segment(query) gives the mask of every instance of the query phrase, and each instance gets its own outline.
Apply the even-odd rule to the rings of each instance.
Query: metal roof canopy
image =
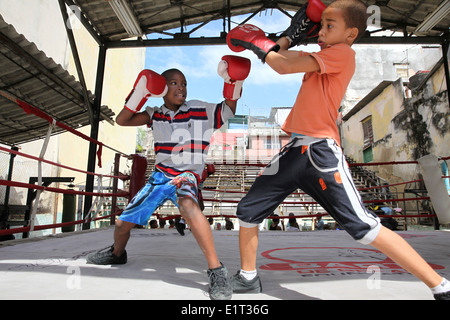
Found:
[[[231,20],[234,16],[250,14],[249,19],[266,9],[273,10],[278,10],[291,17],[290,11],[297,11],[307,0],[290,1],[264,0],[259,1],[251,0],[65,0],[66,4],[74,10],[79,10],[78,14],[86,27],[99,44],[103,44],[109,47],[136,46],[213,44],[224,44],[227,31],[236,25]],[[450,15],[445,16],[438,20],[430,31],[422,32],[419,36],[413,37],[414,31],[426,18],[430,14],[438,8],[441,3],[448,7],[448,0],[363,0],[368,6],[375,5],[374,9],[379,9],[380,29],[366,34],[361,43],[440,43],[444,42],[441,35],[449,31]],[[117,14],[118,11],[125,11],[128,7],[129,18],[124,19],[135,23],[135,28],[141,36],[158,33],[172,36],[172,39],[148,40],[141,39],[124,41],[131,36],[122,23],[124,14]],[[213,20],[223,20],[224,29],[222,34],[211,38],[190,38],[192,33]],[[399,31],[404,35],[400,37],[376,37],[377,32],[386,30]],[[321,0],[327,5],[333,0]],[[177,29],[181,31],[169,33],[168,31]],[[190,31],[186,30],[188,26],[194,26]],[[116,7],[122,6],[122,10]]]
[[[33,115],[26,115],[12,99],[18,99],[38,108],[52,117],[56,120],[76,129],[90,124],[90,105],[94,98],[91,92],[86,92],[89,104],[87,106],[83,91],[83,86],[60,65],[56,63],[20,34],[0,16],[0,105],[0,143],[8,145],[15,145],[41,139],[47,134],[49,122]],[[101,112],[101,119],[111,122],[114,114],[108,107],[102,105]],[[52,134],[61,133],[63,129],[55,127]]]
[[[104,73],[107,50],[113,48],[168,46],[226,44],[226,33],[235,26],[231,17],[249,14],[245,22],[266,9],[278,10],[291,17],[290,11],[296,11],[307,1],[247,0],[58,0],[64,21],[68,22],[65,4],[74,12],[88,31],[99,45],[99,53],[95,92],[91,112],[91,138],[97,139],[99,126]],[[445,15],[427,32],[419,36],[412,35],[415,29],[434,11],[442,4],[447,5],[450,0],[362,0],[368,5],[374,5],[379,8],[380,28],[365,35],[359,43],[374,44],[388,43],[393,44],[441,44],[446,57],[448,50],[450,17]],[[214,20],[223,20],[223,31],[216,37],[203,37],[191,38],[191,34]],[[71,28],[65,25],[71,46],[79,77],[83,85],[83,91],[86,101],[87,93],[83,79],[83,74]],[[96,144],[90,143],[88,166],[88,171],[95,172],[95,164]],[[400,31],[403,36],[377,37],[378,32],[387,30]],[[168,39],[147,40],[145,35],[154,33],[168,35]],[[84,216],[88,214],[93,198],[86,195],[84,207]],[[87,175],[86,191],[93,191],[94,179],[93,175]],[[443,59],[446,66],[446,79],[449,84],[448,59]],[[270,37],[276,39],[279,35],[271,33]],[[327,6],[332,0],[322,0]],[[180,32],[172,32],[178,28]],[[90,228],[87,224],[83,228]],[[189,25],[192,29],[187,31]],[[126,14],[118,14],[119,11]]]

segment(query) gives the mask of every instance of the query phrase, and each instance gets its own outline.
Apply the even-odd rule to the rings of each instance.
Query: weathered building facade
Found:
[[[450,155],[450,112],[443,60],[441,59],[430,72],[416,76],[416,82],[412,88],[410,97],[406,97],[404,85],[401,78],[396,81],[383,81],[363,99],[348,113],[344,117],[340,125],[342,144],[345,154],[357,162],[383,162],[416,160],[428,154],[433,154],[439,157],[444,157]],[[371,169],[377,172],[379,176],[391,183],[409,181],[420,177],[420,170],[416,164],[408,164],[406,165],[390,165],[372,166]]]

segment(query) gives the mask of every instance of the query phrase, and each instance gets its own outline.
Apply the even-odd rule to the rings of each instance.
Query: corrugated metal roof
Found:
[[[39,109],[59,121],[75,129],[90,124],[89,114],[86,108],[81,84],[60,65],[56,63],[20,34],[0,16],[0,93],[23,101]],[[48,122],[33,115],[28,115],[14,102],[0,95],[0,143],[10,145],[23,143],[39,139],[46,135],[48,128]],[[108,107],[103,106],[101,112],[102,118],[110,121],[114,114]],[[95,99],[93,94],[88,92],[91,102]],[[55,128],[54,133],[62,132],[61,128]]]
[[[223,19],[229,15],[235,16],[257,12],[260,8],[278,8],[284,10],[298,10],[307,0],[294,0],[288,1],[266,0],[259,1],[249,0],[126,0],[145,34],[161,32],[211,20]],[[381,27],[397,31],[405,31],[410,34],[428,15],[436,9],[443,0],[362,0],[368,5],[377,5],[381,11]],[[65,0],[68,5],[77,5],[99,34],[101,38],[110,41],[124,40],[129,37],[107,0]],[[448,30],[450,23],[450,15],[438,23],[428,35],[438,35]],[[327,5],[333,0],[321,0]]]

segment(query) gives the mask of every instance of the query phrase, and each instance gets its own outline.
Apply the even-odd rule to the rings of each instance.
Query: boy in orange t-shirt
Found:
[[[317,72],[309,72],[304,75],[303,83],[295,103],[282,129],[290,134],[294,133],[319,138],[330,138],[340,145],[339,133],[336,123],[339,107],[348,85],[355,71],[355,53],[348,44],[339,43],[316,53],[310,53],[300,52],[300,57],[309,56],[314,57],[320,68]]]
[[[291,140],[272,161],[256,180],[247,194],[238,205],[237,214],[240,224],[239,243],[241,259],[241,269],[232,279],[233,291],[237,293],[252,293],[261,292],[261,283],[256,270],[256,255],[258,243],[258,224],[271,214],[286,197],[299,188],[310,195],[356,240],[364,244],[369,244],[381,251],[401,266],[424,282],[431,290],[436,299],[450,299],[450,283],[435,272],[428,264],[403,238],[381,225],[380,220],[376,215],[366,210],[359,194],[356,189],[340,146],[339,136],[336,122],[341,101],[355,70],[355,53],[350,46],[365,32],[367,19],[366,6],[358,0],[337,0],[329,5],[321,15],[321,28],[318,34],[321,51],[316,53],[307,53],[289,50],[292,38],[283,36],[276,44],[266,38],[263,31],[253,25],[242,25],[229,32],[228,41],[230,48],[235,51],[241,47],[252,51],[278,73],[283,74],[305,72],[303,83],[294,106],[282,128],[292,136]],[[317,0],[309,0],[307,5],[317,7]]]

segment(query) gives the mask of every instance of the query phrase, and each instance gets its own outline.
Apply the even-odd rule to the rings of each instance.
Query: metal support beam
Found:
[[[8,218],[9,214],[9,204],[10,190],[11,186],[6,186],[4,204],[3,203],[4,209],[0,215],[0,229],[4,229],[7,225]],[[12,153],[10,155],[9,167],[7,181],[11,181],[13,173],[14,161],[16,154]],[[15,146],[11,146],[11,150],[16,151],[20,150]]]
[[[85,107],[88,110],[89,118],[92,125],[94,118],[91,102],[90,101],[86,83],[81,63],[76,43],[69,17],[68,15],[66,6],[64,0],[58,0],[64,24],[70,45],[72,52],[72,54],[76,67],[80,84],[81,84],[83,93]]]
[[[207,45],[226,45],[226,37],[200,37],[198,38],[176,39],[178,38],[166,39],[134,40],[128,40],[108,42],[105,44],[108,49],[127,48],[157,47],[166,46],[184,46]],[[444,38],[440,37],[364,37],[358,41],[358,44],[399,44],[403,45],[408,44],[442,44]],[[269,38],[275,41],[280,37],[270,33]],[[310,39],[307,43],[317,43],[317,39]]]
[[[447,91],[447,95],[449,103],[449,108],[450,106],[450,93],[449,95],[450,89],[450,79],[449,60],[449,53],[450,37],[448,32],[444,41],[442,45],[443,56],[443,60],[445,75]]]
[[[231,12],[231,0],[227,0],[227,7],[228,23],[228,32],[231,31],[231,15],[232,17]]]
[[[113,214],[117,212],[117,197],[112,197],[111,210],[110,225],[115,225],[115,222],[116,218]],[[120,164],[121,154],[117,153],[115,154],[114,167],[114,171],[113,175],[117,177],[120,173],[119,170],[120,168]],[[117,194],[118,188],[118,178],[113,178],[113,188],[112,192]]]
[[[97,68],[97,72],[95,92],[95,98],[93,106],[93,114],[94,120],[91,126],[90,138],[97,140],[98,136],[100,120],[100,115],[102,95],[106,60],[107,49],[103,44],[99,48],[99,52]],[[89,147],[87,170],[88,172],[95,173],[96,162],[97,144],[90,142]],[[89,215],[92,204],[92,196],[85,196],[83,215],[84,219]],[[93,192],[94,188],[94,176],[90,174],[87,174],[86,181],[86,192]],[[90,223],[85,223],[83,226],[83,230],[90,229]]]
[[[106,40],[102,37],[100,35],[97,28],[93,25],[92,20],[87,14],[86,12],[81,11],[81,8],[80,8],[75,4],[73,0],[65,0],[65,3],[71,8],[77,8],[78,12],[77,17],[91,35],[96,42],[100,45]]]

